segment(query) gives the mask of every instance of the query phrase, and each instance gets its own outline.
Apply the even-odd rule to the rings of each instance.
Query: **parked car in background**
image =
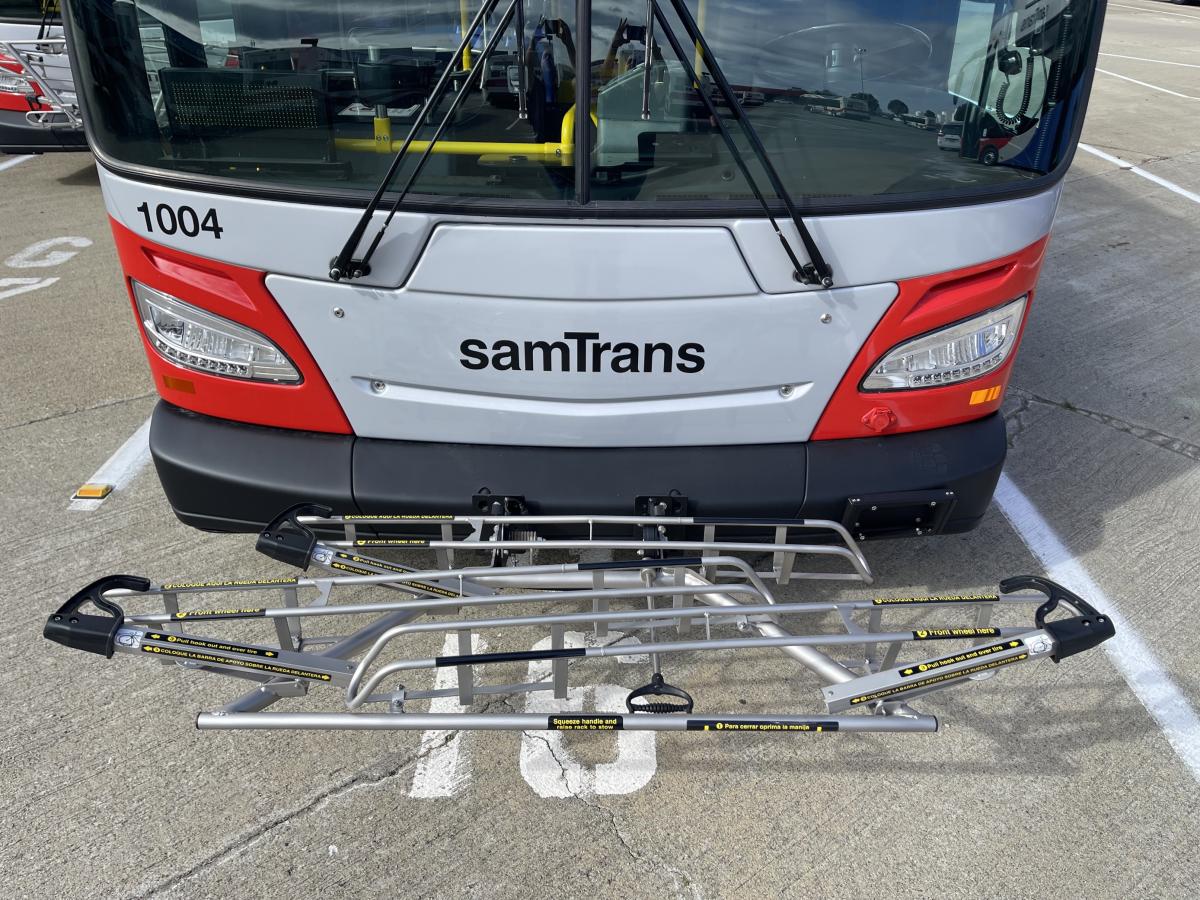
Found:
[[[58,0],[0,0],[0,153],[16,154],[87,150],[67,55]]]
[[[940,150],[960,150],[962,146],[962,133],[963,127],[961,123],[945,123],[938,129],[937,136],[937,145]]]

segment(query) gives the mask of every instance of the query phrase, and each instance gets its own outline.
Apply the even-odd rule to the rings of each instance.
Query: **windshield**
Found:
[[[61,18],[59,0],[0,0],[0,22],[18,22],[27,23],[58,22]]]
[[[686,0],[788,192],[807,209],[1019,188],[1053,170],[1068,152],[1097,17],[1095,0]],[[318,193],[368,193],[377,185],[481,5],[479,0],[71,0],[76,65],[96,148],[113,161]],[[761,182],[749,143],[667,0],[657,0],[676,42],[658,22],[648,34],[646,0],[607,0],[590,8],[590,35],[579,35],[576,0],[512,0],[520,10],[485,60],[481,58],[510,0],[502,0],[457,64],[454,86],[429,117],[409,153],[421,153],[459,91],[467,91],[405,202],[466,198],[534,204],[592,202],[746,206],[754,197],[698,92],[707,92]],[[586,86],[591,123],[585,147],[576,146],[576,106]],[[938,133],[962,135],[959,147],[939,146]]]

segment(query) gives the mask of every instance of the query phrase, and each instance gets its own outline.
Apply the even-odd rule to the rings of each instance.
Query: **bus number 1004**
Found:
[[[148,202],[143,202],[136,209],[144,216],[146,232],[153,234],[157,224],[157,230],[167,235],[180,233],[188,237],[197,237],[202,232],[210,232],[215,239],[220,239],[224,229],[219,225],[215,208],[209,208],[202,217],[192,207],[185,205],[177,207],[166,204],[158,204],[152,211]]]

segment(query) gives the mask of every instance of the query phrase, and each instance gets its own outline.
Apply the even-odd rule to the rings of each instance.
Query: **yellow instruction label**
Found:
[[[623,716],[619,715],[600,716],[596,715],[550,715],[548,719],[548,729],[562,731],[610,731],[623,729]]]
[[[989,656],[1022,646],[1021,641],[1013,639],[1002,643],[974,648],[958,654],[920,663],[900,670],[900,674],[906,677],[958,663]]]
[[[270,663],[252,659],[237,659],[179,647],[143,643],[141,649],[146,653],[180,659],[245,669],[267,673],[327,682],[331,680],[330,674],[274,663]]]
[[[199,582],[182,582],[161,585],[161,590],[168,591],[191,589],[229,588],[296,585],[297,577],[283,577],[270,579],[248,579]]]
[[[278,657],[278,651],[250,646],[183,636],[169,633],[160,633],[152,632],[145,635],[147,639],[165,642],[169,644],[238,653],[266,658]]]
[[[193,619],[236,618],[265,616],[265,608],[259,607],[257,608],[233,608],[202,610],[182,611],[174,613],[172,618],[176,620]]]
[[[994,594],[962,594],[960,595],[939,595],[919,597],[915,596],[899,597],[878,597],[873,600],[873,606],[920,604],[959,603],[982,602],[998,602],[1000,598]]]
[[[938,673],[931,676],[852,698],[849,703],[853,704],[882,700],[913,690],[961,678],[1028,659],[1028,653],[1021,653],[1011,657],[986,661],[958,671]]]

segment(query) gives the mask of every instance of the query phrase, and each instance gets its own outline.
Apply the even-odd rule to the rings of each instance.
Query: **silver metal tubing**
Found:
[[[553,730],[550,720],[556,716],[543,714],[407,714],[299,713],[219,713],[199,713],[195,725],[202,730],[434,730],[469,730],[534,731]],[[911,716],[850,715],[846,716],[755,715],[698,716],[610,713],[562,714],[565,720],[576,714],[589,719],[618,719],[622,731],[704,731],[703,724],[710,723],[709,733],[776,733],[797,734],[834,732],[929,733],[937,731],[938,719],[929,715]],[[743,727],[717,728],[716,723]]]
[[[484,544],[480,536],[485,525],[514,525],[525,528],[547,525],[587,525],[589,533],[588,539],[573,541],[539,541],[537,546],[543,548],[554,546],[577,549],[583,546],[602,548],[611,544],[595,541],[594,526],[615,525],[651,526],[658,528],[673,526],[703,526],[707,528],[750,528],[780,530],[802,529],[834,532],[846,547],[837,549],[848,553],[860,578],[870,583],[873,579],[869,565],[854,539],[843,525],[832,520],[810,519],[756,521],[751,519],[711,520],[691,517],[607,516],[570,515],[566,516],[414,516],[366,516],[340,517],[298,516],[296,522],[307,525],[343,526],[348,540],[327,542],[330,547],[353,547],[353,531],[358,525],[417,524],[439,522],[443,527],[443,542],[430,542],[431,547],[443,545],[466,549],[471,544]],[[748,552],[772,552],[787,546],[803,547],[802,552],[829,553],[830,548],[811,545],[771,545],[765,549],[750,543]],[[467,525],[473,533],[461,540],[447,541],[445,532],[454,525]],[[664,543],[681,549],[689,545],[685,542],[668,541],[654,543],[660,549]],[[626,549],[645,549],[645,542],[627,542]],[[715,541],[707,546],[733,548],[737,545]],[[495,549],[496,542],[488,541],[488,549]],[[513,545],[503,544],[510,549],[518,549]]]
[[[320,655],[336,659],[347,659],[358,653],[363,647],[372,642],[383,632],[390,628],[404,623],[422,614],[422,608],[411,608],[385,616],[333,644]],[[268,684],[258,689],[247,693],[222,707],[222,712],[235,713],[257,713],[281,699],[280,695],[272,691]]]
[[[863,644],[863,636],[856,634],[833,634],[795,635],[785,632],[780,635],[751,638],[708,639],[690,641],[654,642],[585,648],[581,655],[585,658],[623,657],[636,655],[766,648],[805,649],[820,645],[835,646]],[[360,686],[366,671],[375,660],[386,643],[399,634],[442,629],[442,623],[419,623],[408,626],[399,626],[386,632],[357,665],[346,688],[346,706],[353,710],[363,705],[385,679],[396,672],[435,667],[439,663],[436,659],[402,660],[384,665]],[[449,630],[459,627],[506,627],[514,625],[547,624],[538,619],[557,621],[568,617],[532,617],[524,620],[480,620],[443,626]],[[905,642],[913,639],[913,631],[873,634],[873,639],[882,643]],[[820,653],[822,658],[847,673],[848,677],[838,677],[841,684],[862,677]],[[627,618],[635,613],[607,613],[608,620]],[[1029,634],[1029,629],[1009,628],[1007,636]],[[602,618],[599,614],[578,614],[586,621]],[[800,660],[820,675],[821,671],[806,660]],[[661,615],[663,611],[643,611],[638,612]]]
[[[333,645],[321,655],[341,659],[347,659],[355,655],[389,629],[403,624],[422,615],[426,611],[420,606],[415,605],[381,618],[350,635],[343,638]]]
[[[411,610],[418,614],[440,610],[528,603],[602,599],[625,599],[642,600],[649,596],[673,597],[695,593],[694,589],[684,586],[665,586],[639,589],[619,589],[607,588],[556,592],[540,591],[535,593],[481,596],[443,599],[423,598],[405,601],[302,607],[266,608],[258,618],[285,619],[324,616],[358,615]],[[170,612],[127,616],[125,622],[140,624],[157,624],[178,621]],[[756,587],[746,584],[722,585],[722,589],[734,594],[744,594],[759,598],[765,603],[771,602]],[[821,612],[836,608],[834,604],[820,602],[811,609],[790,609],[794,612]],[[770,605],[763,608],[768,612],[787,611],[783,606]],[[471,627],[486,627],[486,620],[472,620]],[[660,610],[668,619],[677,617],[671,610]]]
[[[818,650],[810,647],[797,646],[782,648],[784,652],[812,671],[825,682],[831,684],[842,683],[857,677],[855,673]],[[718,607],[739,605],[737,600],[721,592],[726,586],[712,583],[695,572],[685,572],[685,583],[702,590],[697,590],[697,599],[706,605]],[[567,590],[591,585],[591,572],[540,575],[521,579],[526,585]],[[606,582],[620,585],[641,583],[635,571],[610,571],[605,574]],[[785,637],[791,634],[785,629],[772,623],[751,623],[763,637]],[[482,583],[502,587],[502,576],[481,576],[478,580]],[[859,601],[868,606],[871,601]]]
[[[478,586],[518,587],[525,583],[543,586],[550,582],[539,576],[567,576],[582,572],[587,577],[578,584],[591,584],[591,569],[583,568],[577,562],[499,568],[488,566],[370,575],[346,575],[321,578],[302,578],[257,582],[249,580],[239,584],[235,581],[189,586],[171,584],[154,586],[145,592],[116,588],[104,592],[106,598],[159,596],[165,593],[183,594],[242,591],[251,592],[297,587],[356,586],[385,585],[422,581],[450,581],[473,582]],[[701,557],[704,565],[738,569],[770,602],[774,599],[762,579],[744,559],[728,556]],[[628,568],[605,570],[605,581],[613,580],[622,572],[636,572],[642,569],[670,569],[678,566],[679,561],[668,558],[630,561]],[[456,549],[462,549],[462,544],[455,544]]]
[[[832,684],[843,683],[857,677],[855,673],[820,651],[808,646],[785,646],[782,651],[809,669],[826,682]],[[685,574],[685,582],[698,587],[716,588],[716,590],[697,595],[700,601],[711,606],[737,606],[737,601],[719,592],[719,586],[715,586],[699,575],[689,572]],[[757,631],[764,637],[788,637],[792,634],[777,624],[767,622],[753,623]]]
[[[62,56],[65,61],[67,51],[65,38],[48,38],[11,41],[0,41],[0,52],[16,60],[22,67],[23,73],[5,73],[25,81],[30,87],[31,93],[35,82],[40,90],[40,101],[47,102],[52,109],[39,114],[27,114],[26,119],[32,126],[43,127],[66,124],[73,130],[83,128],[77,105],[65,101],[53,87],[51,74],[43,56]],[[45,112],[57,113],[63,115],[67,122],[55,122],[45,116]]]
[[[848,560],[856,572],[855,580],[872,583],[873,575],[864,557],[848,547],[832,545],[794,544],[779,544],[767,542],[695,541],[656,541],[592,539],[583,544],[579,541],[563,540],[506,540],[490,541],[477,547],[466,545],[461,541],[430,540],[423,546],[433,549],[528,550],[580,549],[584,546],[589,549],[620,550],[663,550],[696,551],[715,550],[740,553],[791,553],[821,556],[834,556]],[[345,549],[357,546],[353,541],[327,541],[326,546]],[[839,577],[835,572],[812,577],[835,579]],[[421,577],[427,581],[431,576],[422,573]]]
[[[153,586],[147,592],[117,588],[104,592],[107,598],[156,596],[167,592],[179,594],[244,591],[249,592],[280,589],[290,587],[313,587],[353,585],[363,586],[422,581],[471,581],[480,576],[496,576],[498,569],[490,565],[456,569],[452,568],[426,571],[413,570],[402,573],[384,573],[373,575],[339,575],[320,578],[292,578],[257,581],[248,579],[190,585],[173,584]],[[581,571],[577,563],[550,564],[507,567],[501,571],[511,580],[517,576],[573,573]],[[704,559],[708,565],[719,563],[753,574],[752,567],[736,557],[714,557]],[[674,563],[669,559],[648,559],[631,563],[631,567],[646,568],[671,567]],[[450,542],[455,549],[464,549],[462,543]],[[492,550],[490,545],[481,549]]]

